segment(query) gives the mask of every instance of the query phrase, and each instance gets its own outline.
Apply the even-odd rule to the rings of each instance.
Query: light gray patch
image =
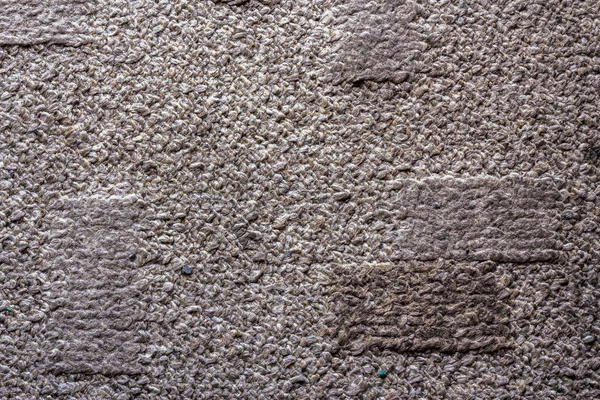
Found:
[[[415,19],[425,12],[423,8],[411,1],[403,0],[389,0],[363,1],[353,0],[340,9],[340,16],[338,20],[339,27],[344,33],[344,41],[337,60],[334,64],[333,70],[338,80],[355,82],[366,80],[403,82],[408,76],[409,72],[414,70],[415,64],[423,58],[423,53],[433,44],[428,31],[432,29],[430,24],[419,24]]]
[[[473,351],[488,352],[511,346],[512,340],[510,305],[494,263],[457,263],[444,261],[435,263],[404,263],[394,264],[338,265],[332,267],[327,291],[332,305],[333,317],[328,320],[329,333],[337,337],[341,345],[353,351],[362,351],[368,348],[388,349],[403,352],[423,352],[427,351],[456,352]]]
[[[140,268],[132,259],[138,247],[135,235],[136,227],[143,214],[134,197],[124,198],[120,197],[98,198],[64,199],[52,205],[49,216],[51,220],[48,249],[55,257],[49,260],[51,274],[61,277],[53,283],[47,299],[50,309],[45,346],[47,367],[52,373],[73,373],[113,375],[142,373],[143,367],[139,360],[147,340],[144,320],[149,304],[148,294],[144,294],[145,281]]]
[[[86,33],[90,28],[88,18],[95,8],[95,2],[87,0],[25,0],[21,1],[5,0],[0,0],[0,45],[31,45],[48,43],[75,46],[87,42],[90,38]]]

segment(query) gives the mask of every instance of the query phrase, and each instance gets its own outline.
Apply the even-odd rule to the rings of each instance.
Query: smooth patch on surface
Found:
[[[431,45],[431,39],[428,34],[429,25],[421,25],[415,22],[415,18],[422,12],[418,5],[410,1],[402,0],[387,0],[365,1],[351,0],[340,11],[339,25],[345,36],[339,56],[333,68],[338,80],[355,82],[366,80],[403,82],[407,77],[409,72],[414,70],[414,62],[421,61],[422,55]]]
[[[271,232],[254,233],[253,238],[270,238],[257,241],[275,257],[288,257],[290,262],[346,263],[449,259],[460,261],[488,261],[521,263],[554,261],[561,258],[563,245],[559,224],[560,212],[563,208],[558,189],[550,182],[535,180],[501,179],[483,177],[463,179],[451,178],[403,179],[387,182],[385,187],[374,193],[366,187],[348,188],[346,196],[321,196],[322,202],[313,201],[317,196],[311,195],[312,201],[306,202],[284,197],[275,210],[265,206],[261,210],[269,221]],[[260,219],[250,228],[260,232]]]
[[[333,305],[332,310],[335,316],[330,322],[330,333],[337,336],[341,344],[358,351],[368,348],[388,349],[403,352],[439,351],[444,352],[493,351],[510,345],[510,308],[506,300],[506,292],[501,284],[493,263],[466,263],[438,262],[434,263],[414,263],[355,265],[341,265],[332,267],[328,292]]]
[[[53,283],[48,299],[51,309],[46,329],[49,340],[44,343],[47,352],[48,369],[56,373],[73,373],[115,375],[141,373],[142,367],[138,360],[147,340],[144,334],[144,318],[152,295],[143,291],[144,282],[132,256],[136,251],[134,227],[141,217],[142,211],[132,198],[112,198],[67,199],[58,203],[51,211],[52,222],[48,247],[56,257],[47,261],[51,264],[50,271],[62,278]]]
[[[88,28],[87,16],[93,9],[96,3],[86,0],[25,0],[21,1],[7,0],[0,0],[0,45],[30,45],[46,43],[69,45],[78,45],[88,40],[85,34]]]

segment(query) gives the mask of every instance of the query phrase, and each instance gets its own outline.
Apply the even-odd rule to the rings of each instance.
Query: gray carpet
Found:
[[[600,281],[600,132],[600,13],[597,1],[518,1],[282,0],[170,1],[0,0],[0,398],[5,399],[348,399],[600,399]]]

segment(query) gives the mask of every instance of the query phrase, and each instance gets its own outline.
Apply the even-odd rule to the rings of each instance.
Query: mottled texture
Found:
[[[29,2],[0,9],[0,169],[0,398],[33,399],[373,398],[382,399],[591,399],[600,397],[599,263],[600,73],[598,4],[594,1],[335,1],[331,0],[229,1],[102,0],[94,2]]]
[[[239,5],[249,3],[256,3],[261,4],[259,3],[268,4],[272,4],[277,3],[278,0],[215,0],[215,3],[225,3],[229,5]]]
[[[550,80],[563,59],[566,67],[570,58],[592,61],[588,57],[597,55],[599,43],[594,37],[598,26],[598,3],[593,1],[560,2],[510,1],[493,1],[483,0],[472,2],[393,0],[347,0],[339,10],[336,21],[344,32],[343,46],[335,66],[340,79],[352,81],[387,81],[402,82],[416,76],[451,77],[468,65],[472,79],[492,80],[496,75],[511,74],[514,82],[526,81],[528,76],[535,75],[536,80]],[[526,56],[523,63],[514,66],[513,71],[502,68],[511,56]],[[578,65],[576,73],[583,74],[596,68],[591,63],[584,66]],[[486,63],[488,57],[494,57],[493,62]],[[573,25],[576,20],[580,27]]]
[[[43,343],[46,351],[44,355],[45,367],[56,373],[104,374],[111,376],[125,374],[141,374],[142,367],[138,360],[143,343],[152,339],[148,333],[144,334],[144,320],[149,311],[151,294],[143,289],[149,285],[143,276],[147,269],[128,259],[131,254],[135,254],[138,240],[135,235],[134,225],[139,223],[141,211],[132,197],[129,201],[118,198],[88,198],[83,200],[61,199],[49,206],[49,216],[51,223],[44,255],[50,271],[58,273],[46,295],[49,306],[48,316],[51,322],[46,327],[48,341]]]
[[[293,198],[284,198],[273,207],[266,205],[257,212],[261,217],[252,229],[245,229],[239,237],[246,242],[260,243],[273,262],[288,251],[287,261],[296,260],[303,256],[309,260],[320,262],[396,261],[445,259],[514,262],[541,262],[561,259],[564,234],[559,227],[564,207],[558,185],[540,180],[502,179],[478,177],[465,179],[445,178],[429,178],[421,180],[400,179],[387,181],[385,187],[369,195],[369,184],[355,185],[325,198],[314,192],[297,193],[305,199],[301,202]],[[297,225],[306,226],[306,230],[298,231],[292,228]]]
[[[96,1],[86,0],[0,0],[0,45],[31,45],[45,43],[52,43],[65,45],[76,46],[92,39],[88,36],[94,30],[90,25],[90,16],[95,9]]]
[[[492,351],[511,346],[510,322],[515,320],[510,314],[509,290],[502,286],[510,282],[510,278],[495,276],[496,269],[494,264],[438,262],[434,263],[367,264],[334,266],[331,272],[330,292],[337,317],[333,321],[330,333],[337,336],[342,346],[347,345],[351,351],[358,352],[368,348],[375,348],[417,352],[428,351],[454,352],[459,351]]]

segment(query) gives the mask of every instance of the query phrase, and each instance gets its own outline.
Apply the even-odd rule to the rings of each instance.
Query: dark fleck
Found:
[[[136,257],[136,255],[137,254],[133,253],[131,254],[130,254],[128,258],[129,258],[130,261],[135,261]]]
[[[433,204],[434,208],[439,209],[441,206],[439,202],[434,202]]]
[[[564,220],[570,220],[574,219],[574,217],[573,213],[569,212],[567,212],[562,215],[562,216]]]
[[[193,270],[193,269],[189,264],[188,266],[187,264],[182,267],[181,272],[184,275],[191,275]]]
[[[599,160],[600,158],[600,146],[594,146],[588,150],[587,157],[591,162],[595,162]]]

